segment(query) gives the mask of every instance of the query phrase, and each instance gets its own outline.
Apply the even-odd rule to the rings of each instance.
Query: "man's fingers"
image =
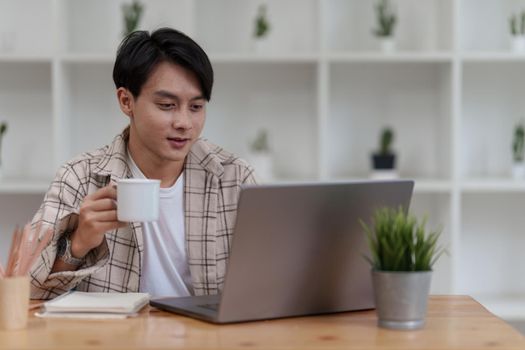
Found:
[[[100,211],[104,211],[113,210],[117,208],[116,202],[112,199],[108,198],[103,198],[105,199],[99,199],[95,201],[91,201],[86,203],[84,206],[84,210],[97,212]]]
[[[96,222],[114,222],[118,221],[117,215],[117,211],[115,210],[104,210],[106,211],[101,211],[95,212],[91,214],[90,219]]]
[[[102,188],[91,194],[85,197],[85,200],[90,200],[95,201],[99,199],[105,198],[109,198],[115,200],[116,200],[117,195],[117,191],[114,185],[115,184],[111,184],[107,186]]]

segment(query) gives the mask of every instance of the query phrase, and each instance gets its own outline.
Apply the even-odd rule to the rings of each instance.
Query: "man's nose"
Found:
[[[187,129],[191,127],[191,116],[189,112],[185,108],[184,110],[180,110],[175,112],[173,116],[172,125],[176,129],[180,128]]]

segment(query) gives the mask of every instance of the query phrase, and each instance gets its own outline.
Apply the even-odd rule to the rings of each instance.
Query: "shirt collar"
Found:
[[[198,139],[193,145],[186,159],[185,167],[193,167],[198,166],[220,178],[222,178],[224,171],[223,163],[219,155],[222,150],[222,148],[209,143],[203,139]]]
[[[95,174],[103,176],[110,176],[111,180],[115,181],[118,179],[131,177],[131,172],[127,163],[127,139],[124,138],[124,134],[118,134],[113,140],[111,144],[105,147],[105,152],[95,167],[93,171]]]

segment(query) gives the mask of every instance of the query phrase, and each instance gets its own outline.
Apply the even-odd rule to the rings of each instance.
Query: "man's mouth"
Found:
[[[167,137],[168,141],[173,148],[180,149],[184,147],[190,140],[189,138],[175,137]]]

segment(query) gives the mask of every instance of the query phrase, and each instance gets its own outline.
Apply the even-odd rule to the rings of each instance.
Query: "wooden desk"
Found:
[[[40,319],[31,316],[27,329],[19,331],[0,331],[0,348],[7,349],[172,349],[180,348],[189,349],[341,349],[514,349],[525,350],[525,337],[501,320],[491,314],[472,298],[464,296],[431,296],[426,328],[418,331],[394,331],[377,328],[375,311],[345,313],[311,317],[306,317],[218,326],[149,308],[142,311],[140,317],[123,320],[93,321],[86,320]]]

